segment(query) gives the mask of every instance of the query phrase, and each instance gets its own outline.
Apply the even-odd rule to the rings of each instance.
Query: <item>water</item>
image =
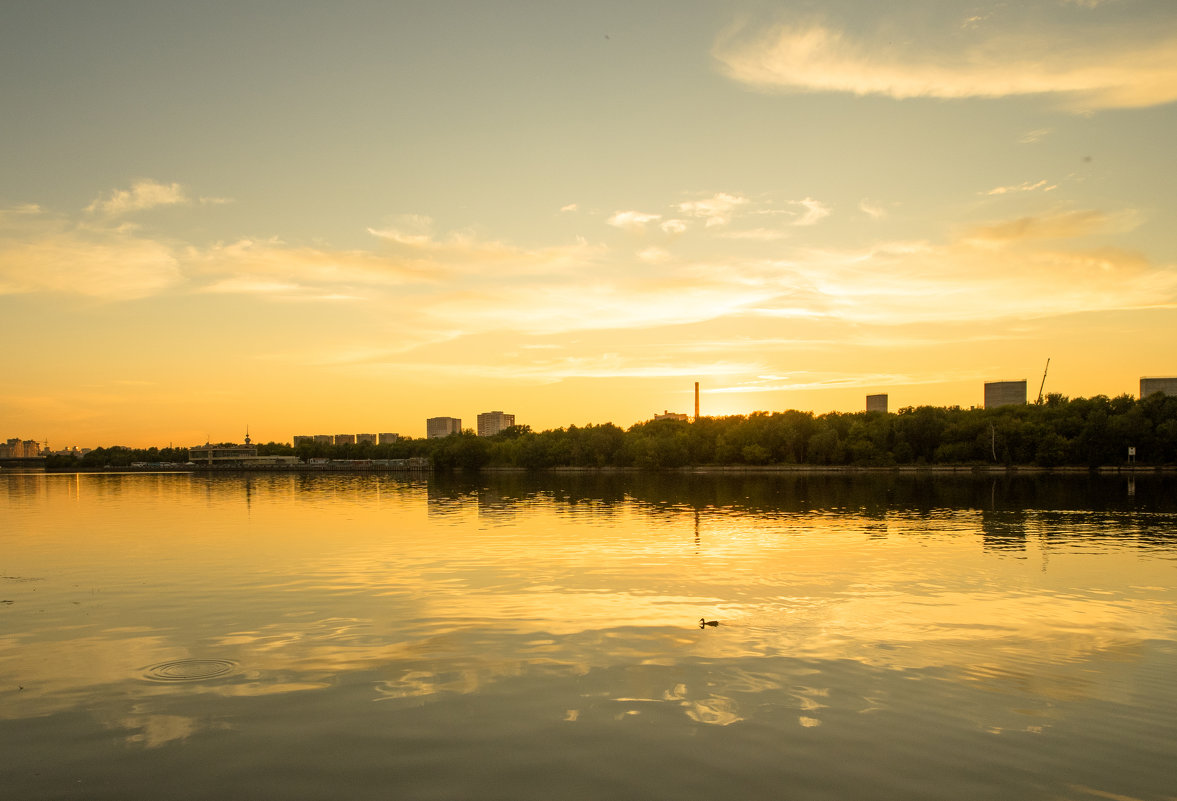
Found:
[[[1177,791],[1177,487],[1172,477],[1036,479],[791,476],[504,476],[424,481],[382,476],[0,475],[0,787],[5,798],[560,799],[1173,799]]]

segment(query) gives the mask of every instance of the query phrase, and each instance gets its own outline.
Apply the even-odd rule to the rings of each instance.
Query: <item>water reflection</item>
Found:
[[[517,734],[534,754],[552,747],[554,725],[583,731],[600,749],[651,725],[669,744],[692,730],[732,732],[713,744],[743,769],[773,772],[778,745],[823,737],[814,765],[837,767],[840,754],[870,746],[875,770],[920,752],[942,775],[969,774],[951,748],[983,754],[977,737],[1063,737],[1112,759],[1119,746],[1082,728],[1103,717],[1136,742],[1157,743],[1174,732],[1153,710],[1177,710],[1166,676],[1177,666],[1177,494],[1169,476],[1137,477],[1134,495],[1116,478],[1037,479],[806,476],[508,475],[407,480],[389,476],[259,474],[246,477],[195,475],[4,476],[0,623],[0,672],[16,684],[0,690],[0,745],[18,747],[20,725],[49,718],[80,727],[78,711],[123,744],[156,749],[245,736],[266,720],[282,720],[295,732],[327,717],[358,722],[400,744],[412,733],[429,732],[468,749]],[[1142,793],[1158,783],[1146,773],[1117,789]],[[864,788],[880,776],[861,774]]]

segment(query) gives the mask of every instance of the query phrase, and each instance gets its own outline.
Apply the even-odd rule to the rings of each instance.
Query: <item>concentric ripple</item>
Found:
[[[190,682],[206,680],[222,676],[231,672],[237,667],[236,663],[230,660],[218,659],[187,659],[164,662],[154,665],[145,670],[145,678],[155,681],[166,682]]]

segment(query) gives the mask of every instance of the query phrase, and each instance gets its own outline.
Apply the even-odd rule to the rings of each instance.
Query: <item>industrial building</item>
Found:
[[[866,396],[866,412],[879,412],[888,413],[888,394],[875,394]]]
[[[515,425],[515,415],[505,413],[501,411],[484,412],[477,415],[477,432],[479,437],[487,437],[496,435],[505,429]]]
[[[1160,392],[1167,396],[1177,396],[1177,377],[1142,377],[1140,380],[1140,398],[1143,399],[1154,393]]]
[[[688,421],[689,417],[684,413],[670,413],[667,409],[661,414],[655,414],[653,419],[656,421],[665,420]]]
[[[1023,379],[1018,381],[1008,381],[988,382],[984,383],[984,408],[988,409],[1011,405],[1025,405],[1027,400],[1027,381]]]
[[[438,438],[448,436],[451,434],[461,433],[461,419],[449,417],[433,417],[426,420],[427,434],[427,438]]]

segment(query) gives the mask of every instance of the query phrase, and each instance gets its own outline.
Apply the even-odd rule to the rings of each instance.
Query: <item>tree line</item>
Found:
[[[527,426],[514,426],[492,437],[477,437],[471,430],[437,439],[402,438],[395,443],[378,445],[367,443],[335,445],[268,443],[258,446],[259,455],[296,455],[303,459],[397,459],[425,455],[439,469],[497,466],[539,469],[558,467],[626,467],[656,469],[703,465],[921,466],[944,465],[1108,466],[1126,464],[1131,446],[1136,463],[1152,466],[1177,464],[1177,398],[1157,393],[1140,401],[1128,395],[1070,399],[1058,394],[1049,394],[1041,404],[1005,406],[993,409],[924,406],[903,408],[897,412],[813,413],[793,410],[721,417],[704,417],[691,421],[663,420],[638,423],[625,430],[610,423],[533,431]],[[128,466],[136,462],[186,462],[187,449],[97,448],[79,460],[83,466]]]

